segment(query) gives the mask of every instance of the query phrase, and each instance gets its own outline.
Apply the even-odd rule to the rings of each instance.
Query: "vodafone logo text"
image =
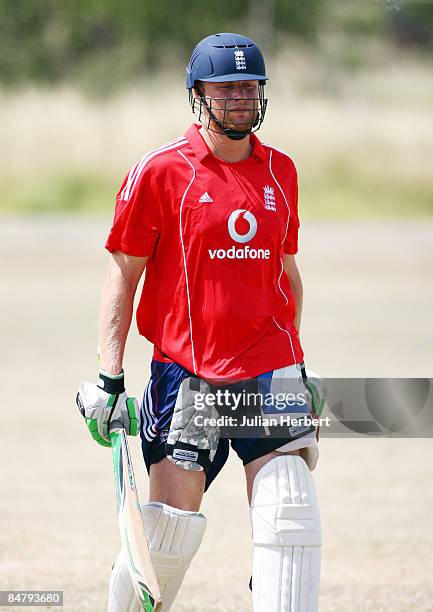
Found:
[[[242,248],[237,248],[233,246],[228,249],[209,249],[208,251],[211,259],[270,259],[270,249],[251,249],[248,245]]]
[[[238,243],[244,243],[248,242],[256,235],[257,229],[257,223],[256,219],[252,213],[244,209],[237,209],[230,214],[228,221],[228,231],[231,238]],[[237,247],[234,245],[227,249],[209,249],[208,252],[211,259],[228,259],[232,260],[237,259],[270,259],[270,249],[259,249],[251,248],[247,245],[243,247]]]

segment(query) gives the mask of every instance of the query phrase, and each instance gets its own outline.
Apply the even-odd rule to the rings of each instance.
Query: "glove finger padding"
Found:
[[[200,471],[207,468],[213,460],[217,449],[220,436],[220,429],[215,423],[219,415],[215,407],[206,404],[205,398],[207,393],[211,391],[211,385],[205,381],[194,377],[189,377],[184,380],[180,386],[166,444],[167,458],[176,465],[186,470]]]
[[[84,418],[92,437],[95,441],[104,446],[111,446],[111,442],[109,437],[110,429],[110,424],[115,422],[121,427],[123,427],[128,435],[137,435],[139,428],[139,412],[137,400],[134,398],[128,398],[126,391],[119,394],[108,393],[95,384],[87,382],[83,382],[80,386],[76,399],[77,405],[81,413]]]
[[[132,436],[138,435],[139,431],[139,408],[138,403],[135,397],[128,397],[126,401],[126,410],[129,420],[129,429],[128,434]],[[126,421],[126,414],[123,420],[124,424]]]

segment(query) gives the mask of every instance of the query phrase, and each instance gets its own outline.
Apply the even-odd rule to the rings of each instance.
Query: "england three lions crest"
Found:
[[[234,53],[235,65],[237,70],[246,70],[246,61],[244,53],[242,50],[235,50]]]
[[[264,196],[264,205],[266,210],[274,211],[275,213],[276,209],[276,203],[274,191],[274,188],[268,185],[263,186]]]

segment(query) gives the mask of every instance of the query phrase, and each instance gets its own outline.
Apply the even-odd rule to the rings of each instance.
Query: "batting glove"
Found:
[[[308,390],[310,398],[311,415],[315,418],[320,417],[322,414],[325,406],[326,396],[326,388],[318,374],[306,369],[302,362],[301,369],[302,377],[305,385]],[[320,430],[320,426],[317,426],[316,431],[317,442],[319,440]]]
[[[85,420],[91,435],[95,441],[104,446],[111,446],[109,434],[111,428],[124,428],[128,435],[137,435],[139,430],[139,410],[136,398],[129,398],[125,392],[124,379],[124,374],[114,376],[104,371],[100,371],[98,384],[82,382],[76,397],[77,406]]]

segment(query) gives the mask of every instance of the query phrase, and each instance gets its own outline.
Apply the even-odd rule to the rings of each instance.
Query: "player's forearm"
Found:
[[[119,374],[122,370],[123,359],[126,341],[132,318],[135,289],[130,286],[121,276],[109,272],[103,291],[100,310],[99,327],[100,368],[112,374]]]
[[[291,282],[291,286],[294,298],[296,311],[294,322],[295,327],[299,334],[301,323],[302,312],[303,302],[303,287],[302,282],[300,276],[295,282]]]

